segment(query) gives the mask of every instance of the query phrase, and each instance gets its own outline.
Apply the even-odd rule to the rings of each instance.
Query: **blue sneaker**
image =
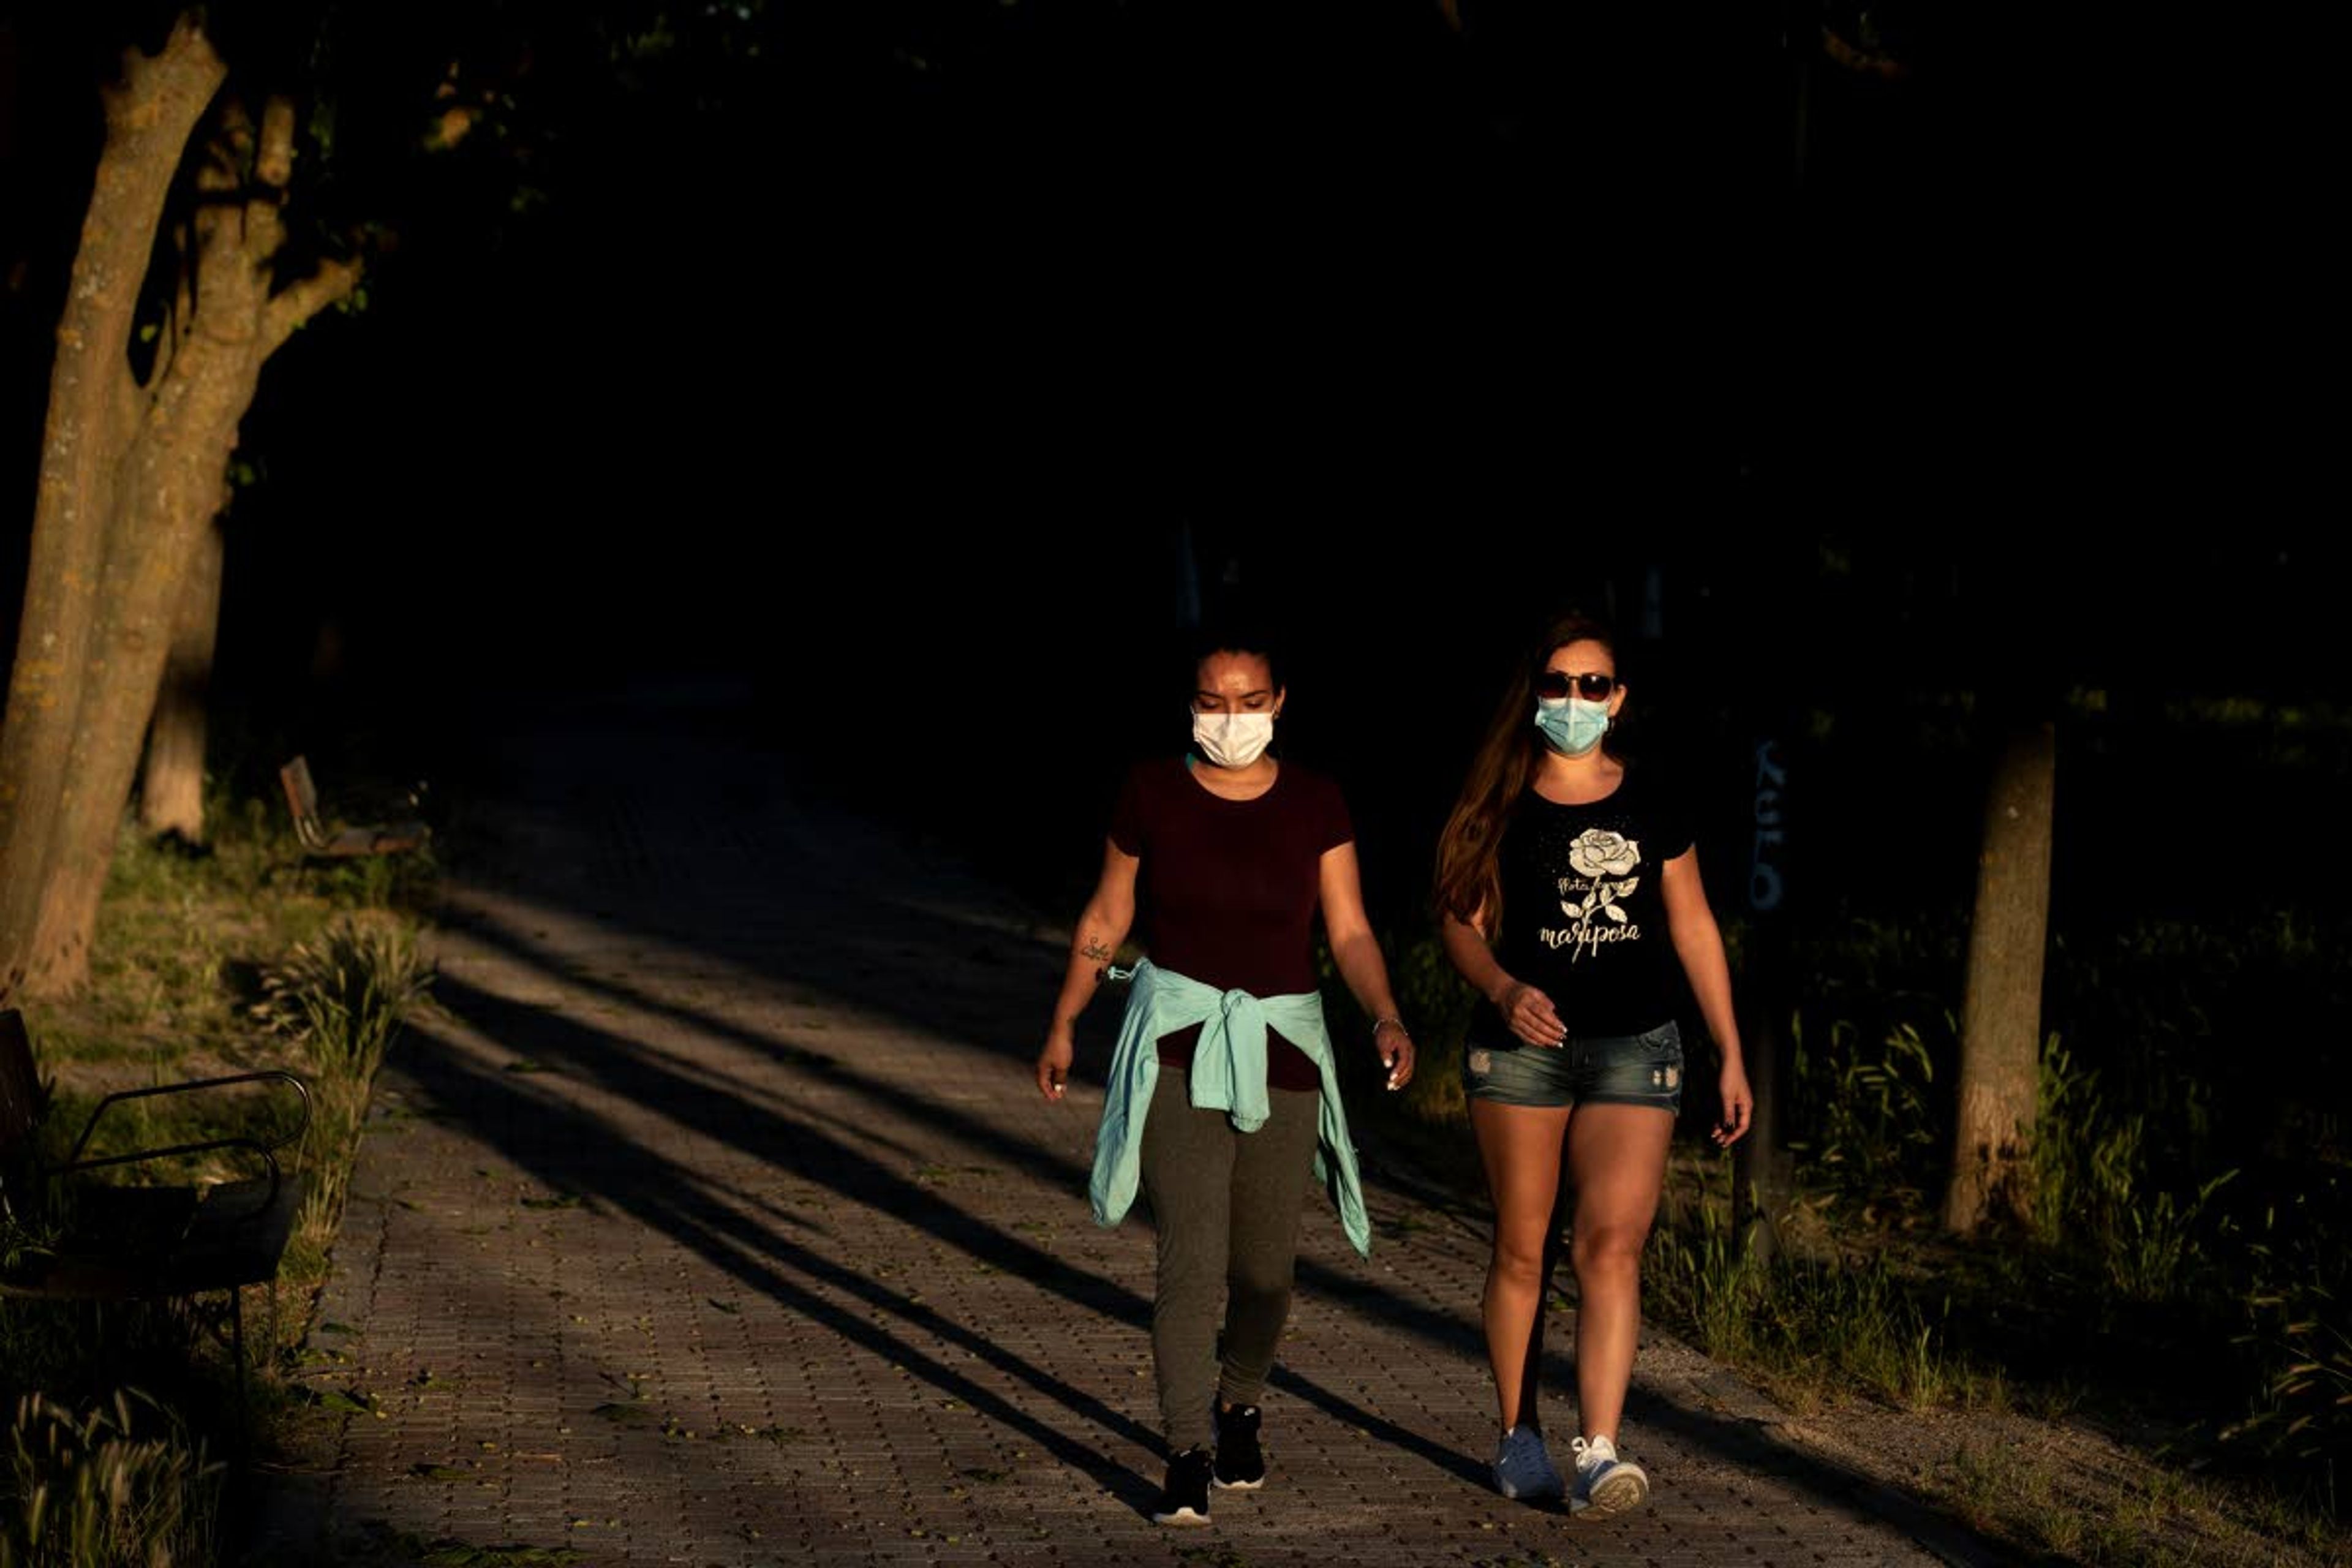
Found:
[[[1540,1434],[1527,1426],[1514,1426],[1500,1439],[1492,1468],[1496,1489],[1508,1500],[1522,1500],[1559,1498],[1565,1489],[1562,1477],[1550,1461]]]
[[[1646,1474],[1639,1466],[1619,1458],[1611,1437],[1601,1436],[1588,1440],[1582,1437],[1574,1439],[1576,1481],[1569,1498],[1570,1512],[1597,1521],[1635,1509],[1646,1500],[1650,1488]]]

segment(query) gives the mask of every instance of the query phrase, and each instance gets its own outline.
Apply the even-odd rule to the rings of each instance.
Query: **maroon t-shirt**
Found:
[[[1129,773],[1114,812],[1108,837],[1117,848],[1139,858],[1137,938],[1156,964],[1221,990],[1239,989],[1262,997],[1318,990],[1312,942],[1322,854],[1353,839],[1350,817],[1336,783],[1295,763],[1282,762],[1271,788],[1255,799],[1235,802],[1213,795],[1192,777],[1187,759],[1163,758],[1140,763]],[[1320,1074],[1306,1053],[1270,1030],[1268,1083],[1273,1089],[1319,1089]],[[1200,1031],[1197,1026],[1169,1035],[1159,1043],[1161,1063],[1188,1068]]]

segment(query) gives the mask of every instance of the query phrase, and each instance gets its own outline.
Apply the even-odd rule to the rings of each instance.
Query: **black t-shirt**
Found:
[[[1506,973],[1545,992],[1574,1037],[1622,1036],[1652,1029],[1675,1016],[1676,964],[1660,886],[1664,864],[1690,849],[1695,840],[1685,810],[1637,769],[1629,768],[1612,795],[1592,803],[1563,806],[1528,791],[1511,813],[1498,852],[1504,920],[1495,955]],[[1500,1047],[1520,1044],[1494,1006],[1482,1005],[1472,1027],[1476,1043]]]
[[[1139,857],[1137,938],[1156,964],[1221,990],[1238,989],[1261,997],[1317,990],[1312,924],[1319,903],[1320,857],[1353,837],[1350,817],[1336,783],[1293,762],[1281,763],[1273,785],[1255,799],[1234,802],[1212,794],[1192,776],[1186,759],[1163,757],[1131,770],[1114,812],[1108,837],[1118,849]],[[1269,1086],[1317,1089],[1321,1080],[1312,1060],[1276,1034],[1269,1039]],[[1160,1044],[1162,1063],[1189,1067],[1199,1029],[1172,1033]]]

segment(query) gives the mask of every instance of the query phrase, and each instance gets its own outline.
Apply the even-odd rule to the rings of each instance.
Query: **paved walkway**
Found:
[[[312,1350],[314,1387],[365,1410],[319,1417],[320,1472],[283,1488],[267,1531],[272,1560],[416,1560],[429,1543],[581,1554],[464,1561],[729,1564],[1428,1563],[1869,1564],[1969,1561],[1963,1531],[1780,1440],[1770,1404],[1663,1334],[1646,1339],[1624,1442],[1656,1479],[1654,1507],[1601,1526],[1499,1500],[1486,1485],[1491,1397],[1476,1322],[1485,1217],[1390,1168],[1373,1170],[1374,1257],[1355,1258],[1321,1201],[1308,1221],[1296,1313],[1265,1408],[1273,1479],[1263,1493],[1218,1497],[1213,1531],[1162,1531],[1143,1515],[1160,1475],[1147,1334],[1152,1248],[1146,1221],[1096,1228],[1082,1193],[1115,997],[1097,1002],[1067,1105],[1039,1103],[1028,1065],[1062,969],[1065,939],[993,891],[872,829],[793,805],[730,714],[716,707],[662,719],[583,711],[515,738],[506,783],[457,826],[481,850],[457,867],[432,1010],[404,1037],[382,1081]]]

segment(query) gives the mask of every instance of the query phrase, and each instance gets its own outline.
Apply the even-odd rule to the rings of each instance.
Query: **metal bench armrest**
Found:
[[[165,1152],[184,1152],[201,1147],[243,1144],[268,1155],[270,1152],[287,1145],[306,1133],[311,1120],[312,1105],[309,1086],[299,1076],[282,1068],[263,1070],[110,1093],[94,1107],[85,1126],[60,1171],[154,1156]],[[115,1104],[136,1100],[217,1089],[239,1084],[276,1080],[292,1087],[300,1100],[300,1118],[292,1131],[265,1144],[251,1138],[221,1140],[211,1145],[198,1145],[169,1151],[143,1151],[106,1161],[83,1163],[81,1157],[105,1112]]]
[[[87,1160],[77,1159],[61,1165],[47,1168],[45,1173],[51,1176],[222,1149],[239,1148],[248,1150],[259,1157],[268,1172],[270,1185],[263,1207],[274,1203],[283,1184],[282,1172],[273,1152],[284,1142],[266,1145],[251,1138],[233,1137],[205,1141]]]

